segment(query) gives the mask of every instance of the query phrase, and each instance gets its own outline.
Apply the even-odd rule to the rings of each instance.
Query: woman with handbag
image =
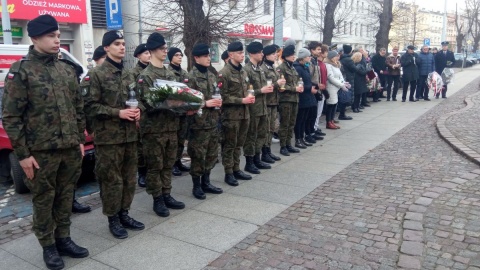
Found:
[[[340,56],[339,56],[338,52],[333,50],[328,52],[328,56],[325,62],[327,69],[327,90],[329,94],[329,97],[326,101],[327,105],[326,110],[326,129],[339,129],[340,127],[334,124],[334,118],[338,101],[338,92],[341,88],[343,92],[344,91],[348,91],[347,87],[340,69],[341,65],[339,60]]]
[[[354,102],[352,106],[353,113],[363,112],[359,110],[360,106],[360,102],[362,95],[368,92],[367,84],[367,80],[366,76],[368,72],[366,65],[362,60],[362,55],[360,52],[356,52],[351,57],[357,69],[355,74],[354,83]]]

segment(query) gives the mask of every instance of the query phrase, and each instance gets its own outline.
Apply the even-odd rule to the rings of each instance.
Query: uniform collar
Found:
[[[30,60],[38,61],[45,64],[51,63],[55,61],[58,61],[58,54],[47,54],[41,53],[36,50],[35,50],[33,45],[32,45],[29,47],[28,58]]]

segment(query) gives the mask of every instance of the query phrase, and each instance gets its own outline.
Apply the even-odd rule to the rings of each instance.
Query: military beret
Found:
[[[332,50],[337,50],[338,45],[334,43],[335,44],[332,44],[329,48],[330,52]]]
[[[166,44],[166,42],[164,38],[160,33],[154,32],[148,37],[147,41],[146,46],[148,50],[154,50]]]
[[[106,54],[106,53],[103,46],[98,46],[95,50],[93,54],[93,60],[96,61],[101,58],[105,56]]]
[[[228,51],[226,50],[222,53],[221,58],[223,60],[224,60],[228,59],[229,55],[228,56]]]
[[[343,46],[343,50],[345,54],[349,54],[351,53],[353,48],[352,47],[352,46],[345,44]]]
[[[206,44],[198,43],[200,44],[196,44],[193,48],[192,53],[193,56],[201,56],[210,54],[210,49],[208,45]]]
[[[265,56],[275,53],[276,53],[277,49],[278,48],[274,45],[268,45],[263,48],[263,52]]]
[[[416,49],[415,48],[413,45],[409,45],[408,44],[407,49],[412,50]]]
[[[41,15],[32,20],[28,22],[27,27],[28,36],[31,37],[35,37],[39,36],[58,30],[59,28],[57,20],[52,16],[47,14],[43,15]]]
[[[103,36],[102,42],[102,46],[110,46],[115,40],[120,39],[124,39],[122,32],[121,32],[117,30],[113,30],[106,32]]]
[[[235,42],[233,42],[228,45],[227,50],[228,52],[232,52],[243,51],[243,44],[241,42],[237,41]]]
[[[134,53],[134,57],[136,57],[140,54],[141,54],[146,51],[147,51],[146,45],[147,44],[143,43],[139,45],[138,45],[135,50]]]
[[[449,44],[449,42],[448,41],[445,41],[441,42],[441,45],[444,46],[448,46]]]
[[[256,54],[257,53],[261,52],[263,50],[263,46],[262,43],[254,41],[249,44],[248,44],[246,49],[248,53]]]
[[[177,52],[178,52],[182,53],[182,57],[183,55],[182,51],[178,48],[174,47],[170,47],[168,51],[167,56],[170,62],[171,60],[172,62],[172,59]]]
[[[295,54],[295,46],[291,45],[286,47],[283,50],[282,54],[282,58],[285,58]]]

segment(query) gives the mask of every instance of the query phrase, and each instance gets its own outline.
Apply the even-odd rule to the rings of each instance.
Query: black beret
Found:
[[[193,56],[201,56],[210,54],[210,49],[208,45],[202,43],[198,43],[200,44],[196,44],[193,48],[192,53]]]
[[[412,45],[408,45],[410,46],[407,46],[407,49],[413,50],[416,48]]]
[[[448,41],[445,41],[441,42],[441,45],[444,46],[448,46],[449,44],[449,42]]]
[[[139,45],[138,45],[135,50],[134,53],[134,57],[136,57],[146,51],[147,51],[146,45],[147,44],[143,43]]]
[[[112,44],[115,40],[120,39],[124,39],[122,32],[121,32],[117,30],[113,30],[106,32],[103,36],[102,42],[102,46],[108,46]]]
[[[353,48],[351,47],[353,46],[348,45],[344,44],[346,45],[343,45],[343,50],[345,54],[349,54],[351,53]]]
[[[229,57],[228,52],[226,49],[222,54],[221,57],[222,60],[225,60]]]
[[[237,41],[235,42],[233,42],[228,45],[227,50],[228,52],[232,52],[243,51],[243,44],[241,42]]]
[[[103,46],[98,46],[95,50],[93,54],[93,60],[97,61],[99,59],[105,56],[106,54],[106,53]]]
[[[265,56],[275,53],[277,51],[277,47],[274,45],[268,45],[263,48],[263,53]]]
[[[288,46],[283,49],[282,56],[282,58],[285,58],[295,54],[295,46],[291,45]]]
[[[171,63],[173,56],[178,52],[182,54],[183,57],[182,49],[181,51],[180,49],[175,47],[172,47],[168,49],[167,58],[168,56],[168,61],[170,61]]]
[[[154,32],[148,37],[147,41],[146,46],[148,50],[154,50],[166,44],[166,42],[164,38],[160,33]]]
[[[35,37],[39,36],[55,31],[59,29],[58,23],[54,17],[50,15],[46,14],[45,15],[41,15],[32,20],[28,22],[27,27],[28,36],[31,37]]]
[[[263,50],[263,46],[262,43],[254,41],[247,45],[247,52],[250,53],[255,54],[261,52]]]

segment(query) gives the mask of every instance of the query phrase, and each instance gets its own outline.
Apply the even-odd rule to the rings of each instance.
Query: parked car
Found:
[[[469,56],[476,60],[477,63],[480,63],[480,53],[472,53],[474,54],[470,54]]]
[[[465,56],[463,53],[454,53],[455,60],[454,67],[461,68],[462,66],[465,67],[469,67],[473,66],[474,63],[471,60],[465,59],[465,63],[463,64]]]

